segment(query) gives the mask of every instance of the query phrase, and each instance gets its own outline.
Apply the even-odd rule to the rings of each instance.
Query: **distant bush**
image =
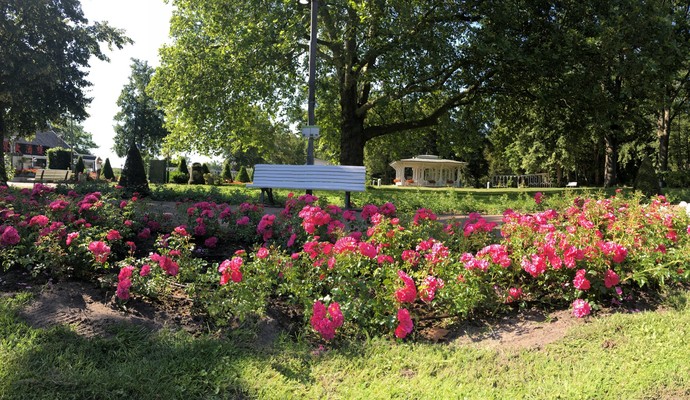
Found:
[[[201,164],[199,163],[193,163],[188,182],[190,184],[203,184],[205,183],[203,173],[203,169]]]
[[[203,175],[205,183],[208,185],[218,185],[221,183],[221,179],[220,175],[212,173],[207,173]]]
[[[127,192],[136,192],[143,196],[150,194],[144,163],[138,148],[135,144],[131,144],[127,156],[119,181],[119,185],[124,187]]]
[[[174,183],[177,184],[187,184],[188,180],[188,175],[179,171],[172,171],[169,176],[169,181]]]
[[[201,167],[202,167],[202,171],[204,175],[207,174],[209,174],[211,172],[207,164],[205,163],[203,163]]]
[[[245,167],[241,166],[236,178],[238,182],[246,183],[251,181],[248,173]]]
[[[666,187],[670,187],[683,188],[690,187],[690,171],[670,171],[665,174]]]
[[[55,147],[47,150],[48,162],[48,169],[61,169],[65,170],[70,169],[71,155],[71,151],[60,147]]]

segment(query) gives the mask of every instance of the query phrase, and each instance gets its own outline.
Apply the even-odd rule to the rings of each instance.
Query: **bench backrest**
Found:
[[[72,173],[70,170],[50,169],[37,169],[36,172],[35,179],[40,181],[51,180],[66,181],[71,177]]]
[[[321,165],[288,165],[256,164],[254,170],[253,183],[249,187],[295,189],[333,190],[361,192],[365,191],[365,166]]]

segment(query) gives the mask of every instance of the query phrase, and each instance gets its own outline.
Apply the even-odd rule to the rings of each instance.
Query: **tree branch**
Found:
[[[409,121],[404,121],[396,123],[368,127],[364,129],[364,135],[366,140],[385,135],[402,131],[422,128],[432,126],[438,124],[438,119],[452,109],[471,102],[471,97],[478,92],[485,82],[493,76],[495,72],[491,71],[484,78],[465,90],[448,99],[436,109],[428,115],[418,119]]]

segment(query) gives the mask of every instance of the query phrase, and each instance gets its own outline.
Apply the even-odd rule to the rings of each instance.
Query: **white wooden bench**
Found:
[[[34,181],[43,182],[64,182],[69,180],[72,175],[72,171],[68,170],[50,169],[37,169],[35,176]]]
[[[577,187],[577,182],[568,182],[566,185],[566,187]]]
[[[286,165],[258,164],[254,166],[253,182],[246,187],[261,188],[261,201],[264,201],[264,193],[268,194],[269,202],[273,203],[272,188],[314,190],[345,191],[345,208],[351,208],[350,192],[365,192],[365,166],[319,165]]]

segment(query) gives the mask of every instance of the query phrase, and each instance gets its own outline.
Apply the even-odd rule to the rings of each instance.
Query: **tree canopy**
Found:
[[[385,176],[388,160],[433,151],[447,157],[468,159],[474,180],[491,171],[551,172],[557,180],[570,177],[608,186],[633,179],[644,155],[656,152],[658,168],[667,169],[669,156],[678,157],[682,152],[669,153],[668,146],[689,135],[671,139],[670,129],[677,116],[688,115],[688,82],[690,78],[690,4],[679,0],[632,0],[498,1],[460,0],[438,1],[367,1],[333,0],[320,2],[318,21],[316,119],[323,135],[317,141],[317,155],[347,164],[363,164],[366,156],[368,169]],[[201,3],[188,0],[172,0],[176,8],[172,21],[173,44],[162,48],[162,64],[151,81],[152,95],[163,104],[171,131],[169,145],[184,151],[191,149],[210,154],[250,152],[259,159],[275,150],[276,138],[306,121],[305,112],[309,11],[293,0],[209,0]]]
[[[114,150],[119,157],[125,157],[132,143],[136,144],[143,158],[147,159],[155,156],[160,153],[163,140],[169,133],[164,126],[164,114],[155,100],[147,93],[146,89],[155,70],[145,61],[132,59],[131,72],[128,82],[123,88],[117,102],[120,111],[113,117],[117,122],[114,128],[116,133],[114,140]]]
[[[423,1],[369,2],[334,0],[319,7],[319,30],[317,96],[317,122],[322,131],[321,147],[345,164],[363,165],[364,145],[372,138],[433,125],[450,110],[466,102],[483,87],[492,72],[475,69],[467,49],[478,19],[477,1]],[[309,11],[296,1],[280,0],[241,1],[213,0],[206,1],[174,0],[175,8],[171,28],[174,43],[161,49],[162,62],[153,80],[153,95],[164,105],[171,134],[171,143],[208,153],[239,137],[256,142],[263,140],[263,130],[256,129],[259,121],[286,122],[305,122],[303,106],[306,98],[306,53],[309,28]]]
[[[86,118],[85,106],[91,101],[82,91],[89,86],[87,67],[91,56],[103,60],[108,59],[100,47],[101,42],[119,48],[129,42],[122,31],[100,22],[90,24],[83,14],[79,0],[3,0],[0,4],[0,68],[0,141],[18,136],[31,136],[38,130],[46,127],[48,122],[69,115],[78,120]],[[8,181],[4,162],[0,162],[0,183]],[[0,148],[0,161],[5,157]]]

